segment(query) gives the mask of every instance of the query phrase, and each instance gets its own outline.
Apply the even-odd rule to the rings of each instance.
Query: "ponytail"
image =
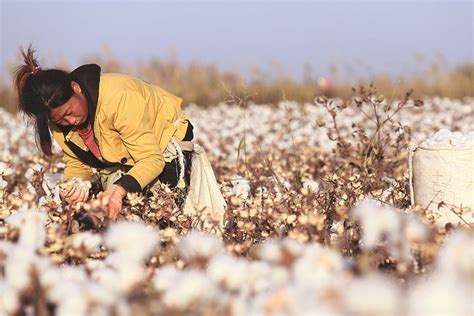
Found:
[[[19,48],[25,63],[17,67],[14,73],[14,85],[17,91],[20,112],[35,120],[34,128],[35,126],[36,141],[44,154],[51,157],[52,151],[51,147],[52,141],[49,126],[50,111],[66,103],[73,94],[71,86],[71,77],[67,72],[56,69],[43,70],[34,56],[35,51],[31,48],[31,43],[26,52]]]

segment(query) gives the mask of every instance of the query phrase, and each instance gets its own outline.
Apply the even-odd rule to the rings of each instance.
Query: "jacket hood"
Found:
[[[99,87],[101,67],[96,64],[87,64],[79,67],[74,70],[70,73],[72,80],[78,82],[87,100],[89,112],[88,116],[88,120],[93,126],[96,111],[99,93]]]

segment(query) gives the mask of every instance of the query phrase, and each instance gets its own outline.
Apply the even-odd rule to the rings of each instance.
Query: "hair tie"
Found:
[[[41,68],[38,66],[36,66],[31,72],[32,75],[35,75],[41,71]]]

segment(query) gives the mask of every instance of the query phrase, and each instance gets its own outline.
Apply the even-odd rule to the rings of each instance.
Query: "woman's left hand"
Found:
[[[105,190],[101,196],[102,199],[107,198],[108,198],[108,202],[107,209],[108,215],[111,220],[115,220],[120,211],[121,211],[123,198],[125,197],[127,192],[126,191],[123,187],[119,185],[113,184],[106,191]]]

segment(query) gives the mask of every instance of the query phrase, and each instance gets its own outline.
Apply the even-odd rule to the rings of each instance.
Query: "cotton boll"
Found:
[[[17,289],[1,279],[0,280],[0,315],[15,315],[18,310],[19,310],[20,306],[20,298],[18,289]]]
[[[36,164],[29,168],[28,168],[24,175],[26,179],[30,181],[33,179],[33,175],[37,172],[41,172],[45,169],[44,168],[43,166],[39,164]]]
[[[68,315],[83,316],[81,315],[88,316],[89,314],[89,307],[85,298],[78,293],[77,295],[72,295],[58,302],[57,303],[56,311],[56,315],[61,316],[70,316]]]
[[[114,310],[117,316],[134,316],[134,315],[131,308],[126,299],[119,299],[116,303],[114,307]]]
[[[363,232],[362,237],[363,247],[368,250],[373,249],[384,236],[389,240],[397,240],[400,230],[400,215],[393,208],[385,206],[378,205],[376,201],[370,199],[366,199],[361,202],[351,210],[352,215],[360,221]]]
[[[334,281],[334,277],[340,274],[344,269],[344,262],[340,254],[330,248],[326,248],[316,245],[312,247],[308,247],[304,254],[295,262],[292,269],[293,277],[296,283],[302,286],[317,288],[329,285]]]
[[[183,260],[187,262],[191,262],[195,260],[199,260],[208,259],[213,256],[224,251],[221,239],[213,235],[204,234],[204,233],[196,231],[191,231],[180,240],[177,245],[177,249],[180,256]]]
[[[52,190],[58,186],[61,181],[62,175],[63,174],[57,173],[50,175],[45,174],[43,180],[43,184],[50,190]]]
[[[286,315],[290,314],[291,305],[294,303],[290,301],[290,297],[288,296],[288,292],[280,288],[275,289],[271,289],[268,291],[258,293],[252,301],[252,314],[259,315]]]
[[[472,303],[472,285],[466,283],[460,282],[442,276],[440,277],[432,277],[427,280],[420,281],[410,288],[408,295],[408,310],[407,315],[411,316],[426,315],[446,315],[469,316],[474,314],[474,306]]]
[[[83,287],[89,280],[86,274],[81,268],[72,266],[66,266],[61,268],[56,268],[56,273],[49,273],[50,280],[43,278],[42,279],[40,275],[40,280],[50,283],[48,290],[48,298],[54,302],[58,303],[68,299],[71,297],[77,297],[83,295],[84,292]],[[52,281],[58,281],[53,283]],[[85,298],[81,298],[82,300]]]
[[[70,297],[77,297],[81,296],[81,287],[79,281],[69,280],[63,280],[54,284],[48,291],[48,299],[55,303],[59,303],[66,300]]]
[[[89,232],[82,232],[71,235],[69,240],[70,244],[73,248],[79,248],[84,247],[87,251],[92,252],[98,251],[100,246],[104,243],[102,236],[98,234],[96,234]]]
[[[6,222],[10,225],[14,227],[19,228],[20,234],[18,244],[35,249],[43,246],[46,239],[46,234],[44,226],[46,222],[46,214],[42,212],[31,210],[27,210],[23,211],[19,211],[7,217]]]
[[[32,252],[31,248],[20,246],[15,246],[10,252],[7,257],[5,261],[5,278],[10,285],[19,290],[25,289],[31,282],[31,274],[34,268],[37,256]]]
[[[99,284],[119,293],[118,287],[119,279],[118,281],[119,273],[116,269],[115,269],[111,267],[103,267],[105,268],[100,268],[96,269],[91,272],[90,279],[98,283]]]
[[[130,259],[125,255],[121,253],[113,253],[106,258],[106,265],[112,268],[116,272],[115,276],[115,280],[108,279],[103,284],[121,293],[127,292],[134,286],[143,280],[145,271],[142,263],[133,259]]]
[[[90,309],[89,310],[89,315],[92,316],[108,316],[112,314],[111,312],[111,308],[100,305],[92,305]]]
[[[249,195],[250,191],[250,184],[248,180],[246,178],[238,176],[234,176],[231,178],[232,190],[232,191],[234,195],[243,199],[247,199]]]
[[[226,293],[220,293],[220,295],[217,303],[224,307],[229,311],[229,315],[258,315],[251,309],[251,303],[249,300],[248,296],[239,292],[233,295]]]
[[[247,280],[247,286],[249,291],[254,292],[260,292],[268,290],[277,286],[280,286],[288,282],[290,276],[287,269],[279,266],[274,266],[266,262],[262,261],[254,261],[249,263],[248,273]]]
[[[318,192],[320,190],[320,186],[319,182],[314,180],[308,179],[304,181],[303,180],[302,187],[308,189],[314,192]]]
[[[267,261],[271,263],[283,264],[287,264],[291,263],[304,252],[305,247],[300,243],[294,240],[290,239],[285,239],[282,241],[270,240],[262,244],[258,252],[258,257],[263,260]]]
[[[114,292],[109,290],[108,288],[101,285],[90,282],[86,282],[88,283],[83,283],[82,289],[82,293],[86,296],[87,301],[93,303],[91,304],[96,306],[99,305],[103,306],[102,311],[105,311],[104,308],[116,304],[117,297]],[[102,310],[98,309],[95,312],[95,314],[100,314],[98,313]]]
[[[192,307],[198,308],[212,302],[218,293],[213,282],[202,273],[192,270],[188,270],[181,273],[174,286],[169,289],[163,296],[163,302],[167,307],[180,310],[185,310]]]
[[[156,290],[161,291],[159,292],[164,292],[173,287],[180,274],[182,271],[177,269],[174,265],[165,265],[156,271],[153,280],[153,284]]]
[[[443,275],[454,277],[460,280],[471,281],[474,285],[474,265],[473,261],[474,255],[474,234],[468,231],[457,230],[447,236],[435,260],[436,273]]]
[[[114,249],[127,257],[131,260],[139,261],[143,260],[154,252],[159,245],[159,235],[157,231],[144,225],[142,222],[119,222],[112,225],[107,232],[105,239],[106,244],[110,249]]]
[[[350,314],[359,315],[399,315],[401,311],[401,290],[395,282],[381,275],[375,274],[371,274],[365,277],[355,279],[344,289],[343,303]]]
[[[93,271],[104,268],[106,264],[105,264],[104,260],[88,258],[85,261],[85,266],[88,271]]]
[[[1,259],[8,256],[8,255],[16,245],[16,244],[6,240],[0,240],[0,259]],[[2,262],[1,260],[0,263]]]
[[[2,177],[1,175],[0,178],[0,190],[4,190],[7,186],[8,185],[7,181],[5,181]]]
[[[82,282],[86,281],[88,279],[87,275],[82,266],[65,266],[60,269],[61,275],[61,277],[63,281]]]
[[[274,240],[270,240],[262,244],[259,250],[260,250],[258,254],[260,259],[267,261],[271,263],[278,263],[282,261],[283,259],[283,255],[281,247],[278,241]]]
[[[273,288],[266,292],[258,293],[252,301],[252,310],[251,315],[322,315],[326,316],[337,315],[341,315],[334,310],[322,301],[318,299],[318,293],[314,291],[308,291],[308,289],[300,288],[292,284],[281,287]]]
[[[429,235],[429,228],[423,223],[413,214],[406,215],[405,218],[404,231],[405,235],[409,241],[418,242],[423,241],[427,239]]]
[[[237,258],[224,254],[212,258],[207,269],[207,273],[213,281],[217,284],[222,286],[227,289],[232,290],[237,290],[242,287],[246,283],[247,279],[248,267],[248,263],[244,260]]]
[[[8,176],[14,173],[15,170],[12,167],[8,166],[5,162],[1,161],[0,162],[0,176]]]
[[[39,281],[43,288],[47,289],[52,288],[57,284],[63,281],[61,272],[59,268],[56,268],[52,266],[48,267],[50,268],[43,267],[39,272]]]

